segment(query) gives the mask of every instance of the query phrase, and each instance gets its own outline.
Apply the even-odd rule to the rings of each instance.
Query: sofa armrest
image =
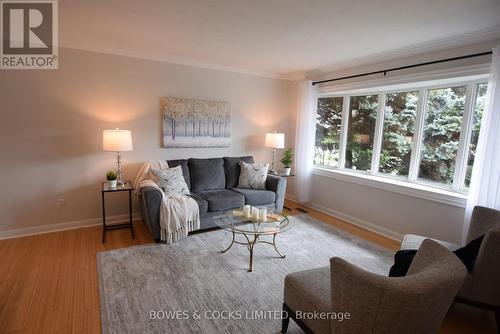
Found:
[[[162,200],[162,193],[157,189],[153,187],[142,187],[141,190],[141,202],[143,217],[144,221],[148,227],[155,241],[159,242],[161,238],[160,229],[160,208]]]
[[[275,204],[275,208],[278,212],[282,212],[283,208],[286,191],[286,186],[287,182],[286,178],[275,175],[268,174],[266,182],[266,188],[267,190],[275,192],[276,196]]]

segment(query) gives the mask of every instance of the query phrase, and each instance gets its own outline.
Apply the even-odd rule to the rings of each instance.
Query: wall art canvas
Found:
[[[162,117],[163,139],[163,147],[170,148],[205,147],[230,147],[230,126],[231,122],[230,111],[230,103],[222,101],[213,101],[181,98],[161,97],[160,102]]]

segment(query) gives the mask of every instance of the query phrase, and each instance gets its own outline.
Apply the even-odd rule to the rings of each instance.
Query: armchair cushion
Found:
[[[284,300],[285,304],[295,311],[308,312],[331,312],[331,300],[330,267],[324,267],[316,269],[302,271],[289,274],[285,277]],[[301,320],[315,333],[330,333],[330,320],[326,319],[309,319],[305,318]]]

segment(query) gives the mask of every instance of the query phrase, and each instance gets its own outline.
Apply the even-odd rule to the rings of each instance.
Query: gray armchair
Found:
[[[474,270],[472,274],[468,273],[463,285],[457,295],[455,301],[487,309],[495,312],[498,330],[500,334],[500,211],[480,206],[476,206],[473,211],[467,239],[467,243],[485,234],[478,256],[474,265]],[[425,237],[410,234],[404,236],[401,249],[417,249]],[[434,240],[451,250],[459,249],[459,245],[437,240]]]
[[[428,239],[423,242],[413,261],[407,276],[395,278],[385,277],[362,269],[339,258],[331,258],[329,267],[288,274],[285,279],[284,300],[283,308],[289,315],[283,320],[282,333],[286,332],[290,318],[294,319],[297,324],[308,333],[367,333],[378,334],[387,333],[424,334],[437,332],[456,294],[460,288],[466,275],[466,268],[454,254],[440,244]],[[349,312],[349,317],[339,322],[338,312]],[[307,316],[316,313],[317,317]],[[321,314],[328,315],[321,319]],[[336,313],[335,318],[332,312]]]

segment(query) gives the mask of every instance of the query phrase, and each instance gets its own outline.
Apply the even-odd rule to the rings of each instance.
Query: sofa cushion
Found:
[[[191,191],[198,193],[206,190],[223,189],[225,188],[225,177],[222,158],[204,159],[197,159],[191,158],[188,162],[190,172],[191,186]]]
[[[249,189],[236,188],[232,188],[233,191],[243,194],[245,197],[245,204],[257,206],[257,205],[261,205],[270,204],[275,202],[276,194],[272,191],[265,190]]]
[[[181,166],[184,179],[189,189],[190,187],[191,189],[190,182],[190,174],[188,166],[188,160],[184,159],[181,159],[177,160],[167,160],[167,163],[170,169],[177,166]]]
[[[237,187],[241,170],[239,163],[241,161],[251,164],[253,164],[254,160],[252,156],[245,156],[241,157],[224,157],[224,168],[226,180],[226,188],[232,188]]]
[[[159,187],[163,190],[164,194],[168,197],[173,196],[186,195],[190,194],[189,189],[183,177],[182,170],[181,166],[176,166],[172,168],[160,169],[162,170],[152,169],[151,171],[154,176]]]
[[[240,166],[241,170],[238,184],[238,188],[244,188],[259,189],[263,190],[266,189],[266,181],[268,173],[268,164],[249,164],[244,162],[240,162]]]
[[[245,198],[242,194],[226,189],[218,189],[214,190],[209,190],[196,193],[208,202],[208,211],[217,211],[224,210],[241,207],[245,204]]]
[[[193,198],[197,203],[199,207],[199,211],[200,215],[201,215],[205,214],[208,210],[208,202],[196,194],[192,193],[189,196]]]

